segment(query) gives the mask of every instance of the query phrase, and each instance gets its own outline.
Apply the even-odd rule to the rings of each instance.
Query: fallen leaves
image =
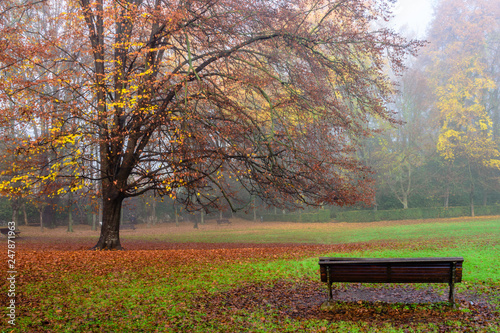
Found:
[[[43,241],[28,237],[23,239],[17,252],[19,316],[26,319],[28,331],[38,332],[62,329],[92,331],[121,331],[117,325],[133,325],[141,322],[159,330],[189,331],[190,327],[204,327],[209,324],[215,327],[240,328],[246,327],[248,316],[252,314],[252,327],[255,331],[277,327],[285,331],[315,322],[315,332],[332,331],[330,325],[342,322],[364,323],[371,325],[388,325],[413,328],[429,324],[447,328],[454,323],[466,323],[467,329],[479,331],[493,324],[498,314],[494,307],[500,291],[496,285],[469,282],[457,295],[458,311],[444,305],[447,286],[422,288],[411,285],[383,285],[374,287],[357,284],[337,285],[334,292],[335,306],[332,311],[320,311],[319,307],[327,296],[325,285],[319,281],[319,276],[286,275],[287,262],[268,265],[268,261],[299,260],[329,253],[344,253],[381,248],[419,248],[424,242],[379,242],[331,245],[203,243],[170,243],[154,241],[126,240],[127,251],[88,251],[88,238],[65,240],[56,238],[49,247],[51,236],[45,236]],[[296,269],[311,271],[305,263],[296,264]],[[5,303],[6,295],[0,293],[0,301]],[[6,254],[0,254],[0,258],[6,259]],[[281,326],[285,321],[289,327]]]
[[[348,321],[355,322],[369,322],[375,326],[389,323],[397,327],[408,327],[419,324],[434,324],[438,327],[446,327],[447,323],[455,321],[468,323],[467,328],[477,331],[485,328],[497,318],[499,314],[495,307],[485,299],[476,295],[464,293],[457,296],[458,309],[450,308],[443,300],[443,296],[439,295],[439,291],[432,288],[417,288],[412,285],[384,286],[370,287],[359,284],[350,284],[338,285],[334,295],[334,304],[329,311],[320,310],[320,305],[327,299],[327,293],[323,285],[317,281],[307,280],[299,283],[288,281],[274,281],[272,286],[266,283],[250,284],[225,292],[219,293],[203,300],[196,300],[194,304],[200,304],[208,313],[208,318],[215,320],[229,310],[231,314],[259,311],[264,305],[272,312],[278,313],[283,317],[287,317],[297,320],[326,320],[330,322]],[[405,296],[398,300],[401,295]]]

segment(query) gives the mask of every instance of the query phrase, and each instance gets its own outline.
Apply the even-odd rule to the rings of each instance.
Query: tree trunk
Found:
[[[28,225],[28,221],[26,209],[26,203],[23,203],[22,207],[23,209],[24,220],[24,224],[27,226]]]
[[[446,176],[445,177],[446,181],[444,197],[444,208],[448,208],[449,206],[450,189],[451,177],[451,173],[452,169],[451,168],[451,164],[448,163],[447,168]]]
[[[40,226],[42,232],[44,231],[43,220],[44,207],[42,207],[38,209],[39,212]]]
[[[91,249],[94,250],[122,250],[119,237],[119,232],[122,204],[124,199],[123,195],[116,194],[112,194],[105,195],[103,192],[103,211],[101,231],[100,237],[97,244]]]
[[[474,185],[475,184],[471,183],[470,196],[470,201],[471,217],[475,217],[474,206]]]
[[[408,198],[407,193],[403,193],[403,200],[401,202],[403,205],[403,209],[408,209]]]
[[[100,223],[100,225],[102,225],[103,217],[103,207],[102,200],[99,200],[98,203],[98,213],[97,218]]]
[[[12,217],[12,221],[16,222],[17,225],[17,223],[18,209],[13,209]]]
[[[68,227],[67,232],[73,232],[73,222],[72,205],[72,199],[71,192],[68,196]]]
[[[179,225],[179,220],[178,216],[177,207],[175,204],[175,201],[174,203],[175,217],[176,227],[180,226]]]
[[[256,211],[256,201],[254,196],[253,199],[253,221],[255,222],[257,220]]]
[[[97,216],[94,211],[92,214],[92,231],[96,231],[97,229]]]
[[[153,196],[152,205],[152,224],[155,225],[156,225],[157,220],[156,207],[157,203],[154,197]]]
[[[11,200],[12,214],[12,221],[16,222],[16,226],[17,224],[19,209],[20,208],[18,203],[18,199],[13,199],[15,200]]]
[[[73,220],[72,211],[72,207],[70,206],[68,214],[68,227],[67,232],[74,232],[73,227]]]
[[[93,209],[92,216],[92,231],[97,231],[97,223],[102,221],[101,207],[102,207],[100,198],[99,200],[98,198],[96,202],[97,207],[93,207],[93,208],[97,208],[97,212],[94,210]],[[100,187],[99,183],[96,182],[95,186],[95,190],[98,194],[100,191]],[[96,156],[97,154],[97,149],[95,152]]]
[[[444,199],[444,207],[447,208],[449,207],[449,197],[450,191],[449,186],[449,182],[447,182],[445,190]]]
[[[471,163],[469,162],[468,166],[470,181],[470,203],[471,217],[475,217],[474,206],[474,189],[475,189],[474,185],[474,181],[472,172]]]

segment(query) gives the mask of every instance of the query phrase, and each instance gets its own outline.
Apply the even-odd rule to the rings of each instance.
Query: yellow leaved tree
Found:
[[[470,183],[470,195],[471,215],[474,216],[474,175],[484,168],[491,168],[500,169],[500,153],[493,138],[492,127],[492,122],[483,103],[484,94],[490,89],[494,89],[495,85],[484,73],[483,66],[476,58],[468,58],[457,64],[453,75],[442,85],[437,88],[438,106],[442,123],[437,145],[437,149],[440,155],[450,164],[461,163],[467,167]]]

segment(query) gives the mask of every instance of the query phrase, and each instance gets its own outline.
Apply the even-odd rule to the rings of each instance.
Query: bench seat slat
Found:
[[[461,257],[450,257],[442,258],[438,257],[424,258],[353,258],[331,257],[319,257],[319,264],[333,262],[352,262],[375,263],[385,262],[390,263],[404,263],[406,264],[422,262],[428,263],[435,262],[442,262],[446,263],[455,262],[462,262],[465,260]]]
[[[367,283],[375,280],[379,281],[380,280],[391,282],[412,282],[417,283],[422,282],[447,282],[450,278],[450,267],[424,269],[412,268],[413,269],[395,267],[391,267],[391,271],[389,276],[387,267],[369,267],[363,268],[349,267],[350,266],[340,269],[337,267],[330,267],[330,282],[363,282],[365,279]],[[460,282],[462,278],[462,269],[457,267],[455,275],[455,282]],[[327,281],[326,268],[321,268],[321,279],[324,283]]]

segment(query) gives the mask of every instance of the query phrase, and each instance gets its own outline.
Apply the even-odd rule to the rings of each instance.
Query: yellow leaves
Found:
[[[485,166],[496,169],[500,170],[500,160],[498,159],[491,159],[485,162]]]
[[[62,122],[57,120],[52,123],[52,126],[44,136],[34,140],[29,137],[19,143],[18,147],[13,154],[10,164],[6,164],[1,173],[0,192],[9,195],[26,195],[36,197],[42,195],[53,196],[76,191],[84,187],[83,180],[79,176],[80,170],[77,166],[83,153],[81,148],[77,146],[81,137],[80,133],[63,133]],[[54,152],[62,152],[58,157],[54,157]],[[66,181],[58,181],[63,178]]]
[[[151,68],[150,68],[145,71],[141,73],[140,73],[136,75],[140,77],[141,76],[148,75],[153,73],[153,69]]]
[[[443,157],[447,160],[453,160],[455,157],[454,151],[455,146],[460,145],[461,141],[460,133],[454,130],[448,130],[441,133],[438,138],[437,150],[441,155]]]
[[[9,195],[10,194],[18,194],[23,191],[26,187],[22,185],[20,187],[20,184],[25,184],[28,179],[28,175],[22,175],[20,176],[16,176],[10,179],[1,181],[0,184],[0,193]],[[5,172],[2,172],[2,178],[5,178]]]
[[[438,139],[437,150],[446,160],[453,160],[459,156],[475,163],[494,167],[496,162],[491,162],[500,156],[492,137],[492,122],[482,102],[482,97],[485,91],[494,87],[494,82],[485,75],[482,64],[476,58],[467,58],[457,65],[457,71],[451,74],[446,83],[436,89],[439,100],[437,104],[443,119],[443,125]]]
[[[492,121],[488,118],[484,119],[480,119],[479,124],[479,126],[480,130],[485,131],[492,127]]]

